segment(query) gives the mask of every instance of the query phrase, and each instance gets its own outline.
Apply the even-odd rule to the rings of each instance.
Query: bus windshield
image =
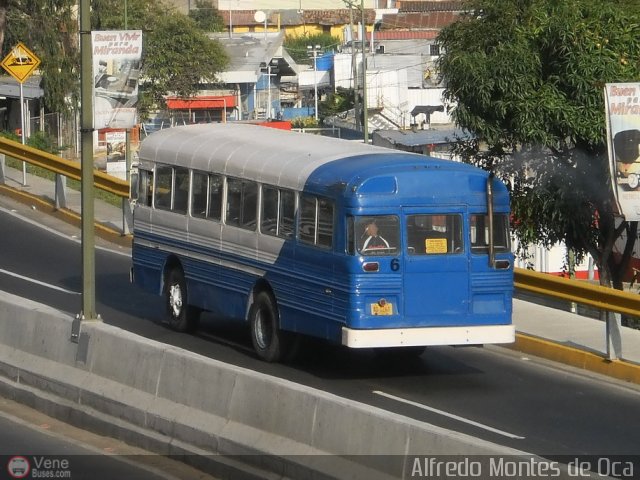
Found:
[[[399,238],[399,218],[394,215],[378,215],[374,216],[363,216],[355,218],[356,246],[358,253],[365,255],[391,255],[397,253],[400,243]]]

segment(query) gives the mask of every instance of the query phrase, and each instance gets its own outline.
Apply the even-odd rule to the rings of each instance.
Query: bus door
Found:
[[[406,320],[411,326],[450,325],[464,324],[467,319],[470,299],[469,276],[469,260],[465,250],[463,238],[463,230],[464,207],[460,207],[458,211],[449,208],[446,212],[429,209],[403,209],[404,219],[405,250],[404,255],[404,311]]]

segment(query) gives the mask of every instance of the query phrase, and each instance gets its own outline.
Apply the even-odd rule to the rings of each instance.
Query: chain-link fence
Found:
[[[32,135],[36,132],[41,131],[47,134],[53,141],[56,146],[60,151],[59,155],[64,158],[76,160],[78,156],[77,151],[77,126],[74,117],[66,118],[58,113],[49,113],[42,116],[30,118],[28,134]]]

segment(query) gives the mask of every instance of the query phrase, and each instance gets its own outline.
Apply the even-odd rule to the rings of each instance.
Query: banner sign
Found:
[[[640,219],[640,83],[617,83],[605,85],[605,98],[609,160],[613,188],[620,213],[629,221],[636,221]]]
[[[129,30],[127,31],[92,31],[93,72],[94,84],[94,128],[98,129],[109,128],[133,128],[136,123],[136,106],[138,99],[138,84],[141,61],[142,45],[142,30]]]

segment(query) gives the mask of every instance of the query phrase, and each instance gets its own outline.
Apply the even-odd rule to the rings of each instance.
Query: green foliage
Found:
[[[79,94],[79,76],[78,72],[79,58],[77,18],[77,2],[73,0],[31,0],[23,1],[7,2],[7,19],[2,52],[3,58],[20,40],[42,60],[39,69],[41,73],[45,104],[48,109],[65,114],[70,114],[76,105]]]
[[[195,8],[192,8],[189,12],[189,17],[194,20],[200,29],[206,32],[220,32],[224,30],[225,26],[223,20],[218,11],[214,6],[212,0],[196,0],[195,4]]]
[[[599,0],[568,0],[561,2],[550,0],[473,0],[468,2],[469,14],[441,31],[438,40],[446,53],[439,60],[438,69],[446,84],[445,99],[454,107],[453,116],[458,125],[475,133],[475,139],[459,146],[457,150],[466,160],[495,171],[511,184],[515,235],[523,242],[539,242],[549,245],[562,240],[580,256],[589,253],[593,255],[606,282],[614,233],[629,227],[623,224],[616,232],[613,223],[614,208],[608,170],[603,88],[606,83],[640,80],[640,11],[630,3]],[[612,271],[614,283],[620,272]]]
[[[55,139],[50,135],[45,132],[37,131],[27,138],[25,143],[29,146],[49,153],[58,154],[61,150],[57,145]],[[16,142],[21,142],[21,137],[12,132],[4,131],[0,131],[0,136]]]
[[[50,135],[45,132],[37,131],[30,136],[26,141],[27,145],[49,153],[58,154],[62,149],[58,147],[55,139]]]
[[[297,117],[291,120],[292,126],[294,128],[318,128],[319,124],[314,117]]]
[[[338,87],[336,91],[327,95],[325,99],[318,104],[319,116],[321,118],[338,114],[354,108],[354,89],[346,89],[342,87]]]
[[[125,3],[121,0],[92,0],[91,8],[92,12],[91,18],[92,30],[121,30],[125,29],[138,30],[143,30],[143,34],[148,30],[153,28],[155,19],[165,14],[168,9],[163,2],[157,2],[150,0],[127,0],[125,14]]]
[[[164,101],[163,96],[169,93],[182,97],[189,97],[196,93],[201,82],[214,83],[216,79],[216,73],[224,69],[228,62],[228,58],[220,43],[209,38],[200,31],[194,21],[187,17],[179,14],[162,15],[156,22],[155,29],[146,35],[145,54],[143,61],[143,70],[146,77],[143,92],[147,99],[158,105],[163,105]]]
[[[324,33],[323,34],[299,36],[300,37],[286,37],[284,43],[284,47],[294,60],[299,64],[305,64],[312,65],[313,57],[309,55],[307,46],[320,46],[323,52],[335,50],[337,46],[341,44],[341,40],[328,34]]]

